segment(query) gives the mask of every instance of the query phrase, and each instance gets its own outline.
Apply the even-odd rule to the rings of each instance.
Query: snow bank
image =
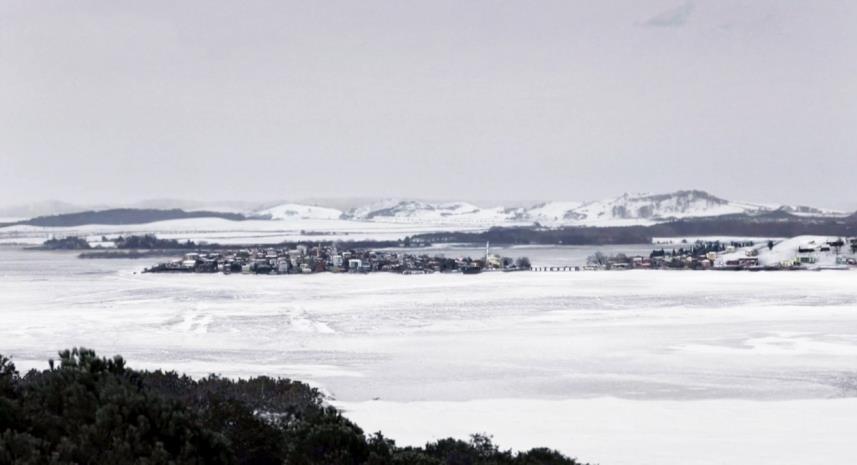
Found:
[[[857,462],[857,448],[854,444],[857,428],[857,398],[768,402],[725,399],[705,401],[637,401],[613,398],[560,400],[496,399],[459,402],[377,402],[335,403],[366,431],[381,431],[400,445],[423,445],[428,441],[451,436],[465,440],[473,433],[491,433],[496,444],[521,450],[548,445],[584,462],[617,465],[719,465],[728,463],[762,465],[800,464],[805,465],[852,465]]]

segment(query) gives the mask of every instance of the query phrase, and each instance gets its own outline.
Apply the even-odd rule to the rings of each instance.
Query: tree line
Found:
[[[612,226],[608,227],[574,226],[547,228],[539,226],[495,227],[479,232],[439,232],[414,235],[411,240],[432,243],[483,243],[487,241],[499,245],[533,244],[554,245],[600,245],[650,243],[657,237],[708,236],[781,237],[793,237],[801,235],[857,236],[857,214],[839,219],[794,216],[783,213],[756,216],[744,215],[727,215],[719,217],[693,218],[673,221],[646,226]]]

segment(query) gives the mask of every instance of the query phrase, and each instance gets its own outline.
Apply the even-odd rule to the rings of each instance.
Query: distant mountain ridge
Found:
[[[583,202],[569,201],[551,201],[528,206],[503,207],[499,206],[484,208],[468,202],[437,202],[403,199],[386,199],[343,210],[327,206],[286,203],[238,213],[231,208],[193,211],[178,209],[132,208],[115,208],[37,217],[12,224],[52,227],[92,224],[141,224],[159,221],[192,218],[217,218],[235,221],[250,219],[263,219],[288,222],[341,220],[345,221],[390,223],[454,227],[530,226],[534,224],[551,227],[574,226],[618,226],[651,225],[687,219],[724,218],[734,215],[750,218],[775,214],[788,217],[823,218],[846,218],[848,213],[805,206],[775,205],[730,201],[701,190],[681,190],[676,192],[658,194],[644,193],[626,193],[620,196],[596,201]],[[67,204],[58,204],[63,210],[71,207]]]
[[[665,194],[625,194],[616,198],[586,203],[572,211],[578,222],[589,224],[609,223],[626,220],[642,220],[646,222],[662,222],[676,219],[746,213],[751,214],[768,210],[761,205],[729,201],[700,190],[684,190]]]
[[[177,199],[149,199],[133,202],[78,204],[54,200],[4,206],[0,207],[0,218],[9,218],[30,219],[38,217],[94,211],[101,211],[125,209],[138,210],[169,210],[200,211],[238,213],[243,213],[257,210],[262,204],[258,202],[236,201],[197,201]]]
[[[241,221],[247,219],[243,214],[206,211],[186,211],[178,209],[165,210],[151,209],[110,209],[106,210],[89,211],[37,217],[12,224],[48,227],[72,227],[92,224],[107,225],[122,225],[145,224],[160,221],[196,218],[218,218],[235,221]]]
[[[795,216],[844,217],[846,213],[801,206],[769,205],[730,201],[699,190],[683,190],[664,194],[624,194],[618,197],[598,201],[586,202],[553,201],[526,207],[507,208],[503,207],[482,208],[466,202],[452,202],[436,203],[408,200],[389,200],[359,207],[343,213],[341,218],[362,221],[419,222],[438,222],[448,224],[514,224],[537,223],[549,226],[573,225],[590,226],[615,226],[658,223],[687,218],[713,217],[738,214],[756,215],[779,210]]]
[[[88,210],[101,209],[97,207],[86,207],[61,201],[44,201],[26,204],[7,206],[0,208],[0,217],[21,218],[32,218],[40,216],[54,215],[78,212]]]
[[[387,200],[356,208],[344,213],[342,219],[363,221],[420,222],[461,223],[485,223],[513,221],[518,218],[522,209],[498,207],[490,208],[481,208],[473,204],[465,202],[447,202],[437,203],[409,200]]]

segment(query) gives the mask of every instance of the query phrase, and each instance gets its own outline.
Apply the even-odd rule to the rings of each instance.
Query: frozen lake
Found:
[[[120,352],[136,368],[169,368],[200,376],[214,371],[228,376],[274,375],[306,380],[321,387],[368,431],[381,430],[401,443],[420,443],[441,435],[489,431],[501,445],[511,447],[552,446],[584,460],[605,464],[778,463],[857,464],[857,309],[857,271],[776,273],[643,271],[401,276],[391,274],[282,276],[136,275],[151,260],[80,260],[70,253],[27,252],[0,246],[0,353],[11,355],[20,368],[41,367],[62,347],[89,346],[105,356]],[[569,248],[498,249],[505,255],[529,255],[535,265],[574,265],[595,249]]]

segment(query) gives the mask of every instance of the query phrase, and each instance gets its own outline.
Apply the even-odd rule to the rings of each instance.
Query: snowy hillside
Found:
[[[580,219],[580,215],[576,211],[582,204],[581,202],[565,201],[556,201],[536,205],[525,210],[523,217],[542,224],[563,223],[570,223]]]
[[[625,194],[617,198],[587,203],[573,210],[577,222],[590,225],[608,225],[612,223],[623,223],[634,222],[640,224],[649,224],[671,219],[717,216],[732,214],[753,214],[769,210],[761,205],[728,201],[699,190],[691,190],[662,194]]]
[[[287,203],[266,209],[257,211],[256,215],[264,217],[268,216],[274,220],[326,219],[331,220],[339,219],[343,214],[340,210],[332,208]]]
[[[527,218],[522,217],[523,209],[509,209],[501,207],[483,208],[464,202],[455,202],[435,203],[407,200],[387,200],[356,208],[345,214],[344,218],[360,221],[368,221],[447,224],[478,224],[488,226],[519,222],[527,222]]]
[[[675,219],[720,216],[734,214],[757,214],[779,210],[797,216],[845,216],[841,212],[805,207],[798,207],[729,201],[699,190],[687,190],[663,194],[624,194],[618,197],[588,202],[566,201],[551,201],[527,207],[508,208],[501,206],[482,208],[471,203],[459,202],[436,203],[410,200],[387,200],[352,209],[344,214],[342,218],[359,221],[435,224],[460,224],[489,226],[515,225],[539,223],[550,226],[574,225],[589,226],[611,226],[648,225]]]
[[[804,206],[798,206],[782,205],[777,209],[795,216],[802,216],[806,217],[817,216],[839,218],[848,216],[848,213],[840,211]]]
[[[566,201],[554,201],[521,208],[506,208],[502,206],[483,208],[464,202],[435,203],[409,200],[388,200],[353,209],[345,213],[343,218],[360,221],[456,224],[480,224],[487,227],[501,225],[538,223],[551,226],[570,225],[603,226],[647,225],[675,219],[720,216],[732,214],[756,214],[778,210],[799,216],[843,216],[841,213],[807,207],[768,205],[729,201],[698,190],[688,190],[664,194],[624,194],[618,197],[588,202]]]

